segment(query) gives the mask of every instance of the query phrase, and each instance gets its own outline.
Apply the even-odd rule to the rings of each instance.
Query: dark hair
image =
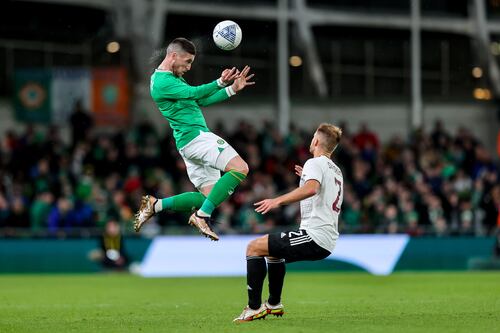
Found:
[[[156,70],[168,53],[169,49],[180,49],[192,55],[196,55],[196,47],[192,42],[185,38],[179,37],[170,42],[167,47],[160,48],[154,51],[150,59],[150,64],[152,68],[152,74]]]
[[[168,48],[175,45],[175,46],[179,46],[182,50],[192,55],[196,55],[196,48],[193,42],[192,42],[185,38],[180,37],[175,39],[168,45]]]

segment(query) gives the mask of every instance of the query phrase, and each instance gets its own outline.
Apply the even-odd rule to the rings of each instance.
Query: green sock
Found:
[[[195,209],[199,209],[202,205],[205,200],[205,196],[201,193],[197,192],[188,192],[166,198],[162,199],[162,210],[168,210],[178,212],[190,212]]]
[[[236,187],[246,178],[245,174],[232,170],[227,172],[220,178],[211,191],[201,207],[200,210],[202,213],[206,213],[207,215],[211,215],[214,209],[218,206],[224,201],[231,195],[232,195]]]

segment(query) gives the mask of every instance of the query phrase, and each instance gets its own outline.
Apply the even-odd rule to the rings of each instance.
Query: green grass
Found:
[[[285,316],[241,324],[233,324],[231,320],[239,314],[246,303],[246,284],[244,278],[196,278],[174,279],[146,279],[128,275],[0,275],[0,332],[247,332],[481,332],[500,332],[500,273],[401,273],[386,277],[376,277],[361,273],[344,274],[312,273],[289,273],[286,278],[284,294]]]

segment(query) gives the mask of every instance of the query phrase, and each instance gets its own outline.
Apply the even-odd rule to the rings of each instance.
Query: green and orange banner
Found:
[[[49,69],[29,68],[15,70],[14,85],[15,92],[14,103],[17,120],[32,123],[44,123],[63,124],[67,122],[72,112],[76,102],[80,102],[86,110],[91,111],[97,125],[108,126],[122,126],[127,124],[129,120],[129,107],[128,78],[127,71],[123,68],[53,68]]]
[[[15,95],[14,98],[14,104],[16,112],[16,119],[25,122],[48,123],[51,121],[51,89],[52,71],[44,69],[23,69],[15,71],[14,82]]]
[[[101,68],[92,70],[92,108],[95,120],[97,125],[107,125],[122,126],[127,124],[128,120],[129,96],[128,92],[127,73],[125,69],[121,68]]]

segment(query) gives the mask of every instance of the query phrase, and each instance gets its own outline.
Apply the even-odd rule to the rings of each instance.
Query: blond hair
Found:
[[[320,134],[321,138],[320,142],[327,152],[332,153],[335,149],[339,143],[342,135],[342,130],[338,127],[328,123],[323,123],[319,125],[316,131]]]

